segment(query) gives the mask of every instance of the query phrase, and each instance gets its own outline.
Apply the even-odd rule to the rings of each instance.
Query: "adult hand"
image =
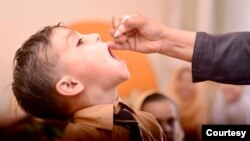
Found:
[[[110,46],[114,49],[125,50],[130,50],[145,53],[153,53],[157,52],[160,53],[162,49],[163,45],[163,44],[167,43],[162,41],[165,39],[165,27],[161,24],[151,20],[143,16],[139,15],[132,15],[128,16],[114,17],[112,19],[112,26],[111,35],[114,39],[114,42],[110,42]]]
[[[180,30],[169,28],[163,25],[143,16],[139,15],[126,15],[128,16],[113,17],[112,22],[113,27],[111,31],[111,35],[114,39],[114,42],[110,42],[108,45],[114,49],[125,50],[130,50],[145,53],[158,53],[183,60],[191,62],[192,60],[194,45],[195,43],[196,33],[194,32]]]

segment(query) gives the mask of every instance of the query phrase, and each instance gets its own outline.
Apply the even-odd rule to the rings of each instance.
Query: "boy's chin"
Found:
[[[127,69],[126,73],[125,71],[123,77],[122,75],[123,82],[129,79],[130,79],[130,73]]]
[[[117,82],[118,85],[128,80],[129,78],[130,80],[130,73],[125,73],[127,74],[123,74],[119,76],[118,83]]]

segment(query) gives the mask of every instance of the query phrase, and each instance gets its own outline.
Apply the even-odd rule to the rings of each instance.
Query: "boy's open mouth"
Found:
[[[116,59],[117,60],[121,60],[116,56],[114,55],[111,48],[109,47],[108,46],[108,50],[112,58]]]

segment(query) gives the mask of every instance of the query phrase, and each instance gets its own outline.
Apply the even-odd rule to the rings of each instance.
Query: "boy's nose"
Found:
[[[94,33],[90,34],[84,35],[87,36],[88,39],[94,42],[98,42],[100,39],[100,35],[96,33]]]

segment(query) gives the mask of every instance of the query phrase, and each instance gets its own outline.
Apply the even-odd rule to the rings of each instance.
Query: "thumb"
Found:
[[[116,37],[120,36],[120,35],[130,31],[134,29],[135,29],[139,30],[145,26],[147,22],[147,18],[143,16],[139,15],[130,15],[132,16],[127,16],[123,17],[123,18],[114,35],[114,37]]]

